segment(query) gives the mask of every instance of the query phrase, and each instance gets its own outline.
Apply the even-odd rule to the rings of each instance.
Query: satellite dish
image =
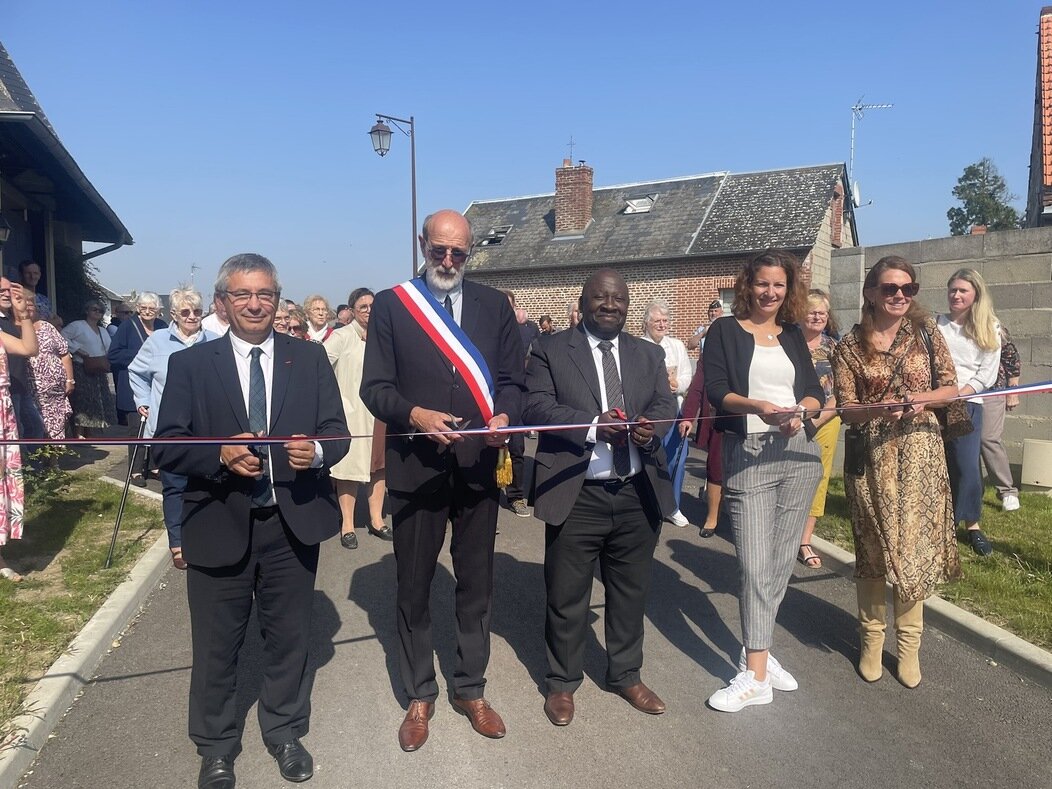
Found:
[[[854,182],[852,185],[852,198],[854,207],[861,207],[861,199],[860,188],[858,182]]]

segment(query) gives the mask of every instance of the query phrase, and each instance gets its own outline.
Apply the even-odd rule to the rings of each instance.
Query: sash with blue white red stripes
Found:
[[[391,288],[394,293],[442,354],[463,377],[481,413],[483,426],[493,418],[493,379],[482,354],[431,293],[423,278],[415,278]]]

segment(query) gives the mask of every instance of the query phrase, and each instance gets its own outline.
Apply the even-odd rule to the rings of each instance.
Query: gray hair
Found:
[[[138,294],[134,302],[136,307],[151,306],[157,308],[161,308],[161,301],[158,295],[153,292],[145,291]]]
[[[172,313],[184,308],[194,309],[203,307],[203,302],[201,294],[197,290],[183,285],[172,290],[169,295],[169,303]]]
[[[84,302],[83,309],[83,313],[86,315],[92,307],[98,307],[105,313],[107,309],[107,305],[102,299],[96,298],[90,298]]]
[[[220,267],[215,284],[214,291],[217,296],[226,293],[229,279],[232,274],[257,272],[261,272],[269,276],[273,279],[276,291],[280,294],[281,288],[276,268],[272,262],[264,256],[254,253],[239,253],[228,258]]]
[[[671,309],[669,304],[666,300],[658,298],[649,302],[644,312],[643,323],[643,330],[645,331],[653,313],[659,313],[665,315],[671,322]]]

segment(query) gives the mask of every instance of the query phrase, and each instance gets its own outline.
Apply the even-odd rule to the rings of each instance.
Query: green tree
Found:
[[[967,234],[973,226],[984,225],[991,231],[1020,228],[1020,216],[1016,209],[1010,206],[1009,202],[1018,198],[1009,192],[1006,182],[990,158],[985,157],[966,167],[952,192],[955,198],[961,202],[963,206],[950,208],[947,212],[952,236]]]

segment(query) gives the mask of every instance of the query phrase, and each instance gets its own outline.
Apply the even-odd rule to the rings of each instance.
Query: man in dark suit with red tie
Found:
[[[299,740],[309,729],[311,681],[306,668],[319,543],[339,532],[339,514],[327,470],[347,453],[347,438],[321,441],[306,438],[348,435],[335,375],[321,346],[271,331],[280,288],[273,263],[258,254],[242,254],[229,258],[220,268],[214,294],[226,307],[230,329],[225,336],[172,355],[159,412],[156,438],[289,436],[285,443],[255,445],[157,444],[153,452],[161,469],[189,477],[184,496],[182,548],[188,566],[187,587],[193,646],[188,729],[202,759],[199,789],[229,789],[235,785],[234,761],[241,748],[236,709],[237,661],[254,600],[264,640],[263,677],[257,712],[263,739],[284,780],[303,782],[313,775],[313,760]]]
[[[606,268],[590,276],[579,299],[583,322],[578,327],[539,339],[534,345],[527,373],[528,392],[523,418],[527,425],[581,425],[558,431],[541,431],[535,459],[534,515],[546,523],[545,575],[547,602],[545,634],[549,665],[544,711],[554,725],[569,725],[575,712],[573,694],[583,681],[583,659],[594,564],[598,559],[606,595],[605,618],[608,661],[606,685],[637,709],[650,714],[663,714],[666,705],[640,680],[644,613],[653,557],[662,519],[676,509],[661,437],[672,425],[678,409],[669,389],[662,348],[622,332],[629,304],[628,286],[617,272]]]
[[[362,399],[376,418],[387,423],[386,472],[397,568],[397,600],[401,674],[410,705],[398,733],[402,750],[415,751],[424,744],[438,694],[431,635],[430,590],[448,521],[452,523],[451,553],[456,581],[457,659],[454,671],[453,704],[482,736],[498,739],[506,734],[502,719],[484,697],[489,650],[498,490],[495,479],[498,451],[505,437],[495,432],[466,437],[455,431],[459,427],[495,429],[519,422],[523,385],[523,353],[515,319],[505,295],[498,291],[463,279],[463,268],[472,250],[472,231],[466,219],[454,210],[442,210],[426,218],[419,241],[427,263],[424,276],[377,294],[372,306],[361,388]]]

